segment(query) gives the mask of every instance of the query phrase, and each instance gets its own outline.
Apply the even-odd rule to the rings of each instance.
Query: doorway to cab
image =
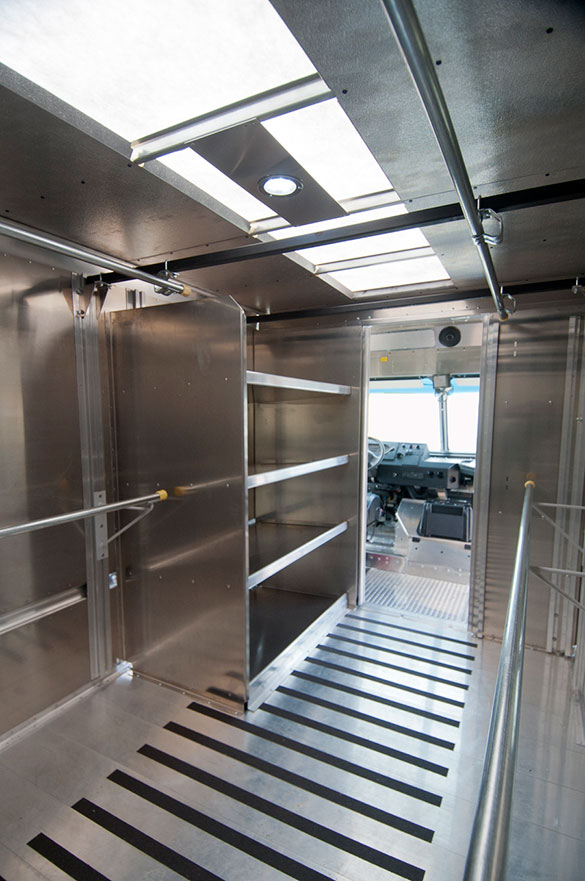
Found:
[[[474,496],[477,459],[481,387],[483,330],[481,322],[443,324],[372,329],[369,362],[368,419],[368,456],[365,602],[382,608],[466,625],[469,619],[469,600],[474,528]]]

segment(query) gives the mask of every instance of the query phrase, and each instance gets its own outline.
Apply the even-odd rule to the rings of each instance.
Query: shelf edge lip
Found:
[[[272,470],[256,474],[248,475],[247,482],[247,486],[248,490],[273,483],[287,480],[295,477],[314,473],[343,465],[349,463],[349,454],[342,455],[283,467],[276,468]]]
[[[252,589],[295,562],[328,542],[344,532],[348,529],[348,521],[342,521],[335,526],[327,530],[258,570],[249,575],[247,581],[247,589]]]
[[[352,390],[350,386],[344,385],[279,375],[254,371],[246,371],[246,380],[249,385],[289,389],[322,393],[344,395],[350,395]]]

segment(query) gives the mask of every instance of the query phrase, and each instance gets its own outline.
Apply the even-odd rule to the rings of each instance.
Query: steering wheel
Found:
[[[385,452],[385,446],[383,442],[376,438],[368,438],[368,471],[372,471],[381,461]]]

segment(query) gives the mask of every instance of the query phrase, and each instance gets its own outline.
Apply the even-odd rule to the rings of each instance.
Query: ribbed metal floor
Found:
[[[366,610],[349,612],[257,711],[234,717],[128,674],[65,712],[0,756],[0,790],[11,795],[0,799],[0,873],[11,880],[73,878],[82,881],[160,881],[178,878],[235,881],[277,881],[288,877],[304,881],[386,881],[394,877],[416,881],[460,878],[469,828],[469,803],[459,798],[457,782],[447,777],[460,736],[460,722],[469,685],[474,646],[466,640],[408,627],[384,614]]]
[[[439,620],[466,623],[468,615],[468,599],[469,591],[468,586],[414,575],[371,568],[367,571],[366,582],[366,603],[413,614],[428,616]]]

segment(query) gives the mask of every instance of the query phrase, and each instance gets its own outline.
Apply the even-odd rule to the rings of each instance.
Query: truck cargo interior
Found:
[[[0,881],[282,881],[581,881],[585,861],[585,5],[572,0],[250,0],[0,0]]]

